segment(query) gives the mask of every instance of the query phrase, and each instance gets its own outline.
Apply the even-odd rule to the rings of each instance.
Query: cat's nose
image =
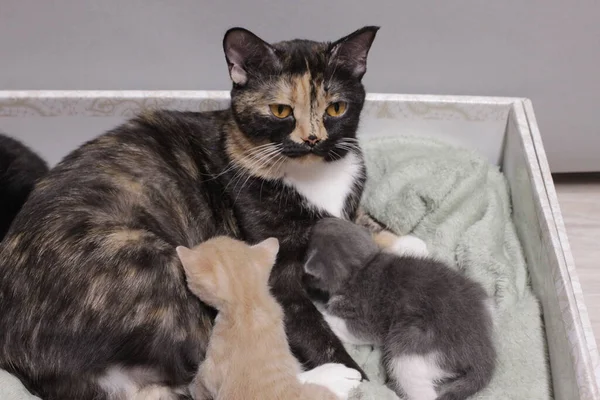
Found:
[[[315,135],[310,135],[308,138],[304,139],[303,139],[305,143],[306,144],[311,147],[313,147],[320,142],[320,139]]]

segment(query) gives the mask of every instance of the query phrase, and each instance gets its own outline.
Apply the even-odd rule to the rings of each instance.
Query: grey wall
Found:
[[[363,25],[378,24],[383,27],[374,45],[365,82],[369,91],[378,92],[520,96],[532,98],[553,171],[600,170],[600,130],[598,122],[600,102],[600,1],[528,0],[519,1],[347,0],[250,1],[216,0],[0,0],[0,89],[227,89],[229,85],[220,39],[227,28],[234,25],[245,26],[269,41],[301,37],[316,39],[335,39]]]

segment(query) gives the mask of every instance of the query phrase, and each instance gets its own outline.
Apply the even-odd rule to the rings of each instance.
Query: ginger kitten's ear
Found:
[[[190,249],[184,246],[177,246],[176,249],[178,256],[184,266],[191,263],[194,257],[194,252]]]
[[[367,56],[371,46],[380,27],[374,26],[366,26],[335,42],[330,47],[330,63],[333,63],[338,68],[346,70],[354,77],[360,80],[366,72]]]
[[[241,28],[232,28],[227,31],[224,37],[223,46],[229,70],[230,76],[234,84],[241,86],[246,84],[250,76],[270,66],[277,66],[279,63],[275,48],[248,30]]]
[[[277,256],[279,249],[279,243],[278,239],[272,237],[265,240],[251,247],[256,251],[257,251],[261,258],[261,264],[270,272],[276,261]]]
[[[217,291],[215,280],[210,260],[206,259],[196,250],[190,249],[184,246],[177,246],[176,251],[184,269],[188,286],[192,292],[203,300],[213,305],[212,297]]]

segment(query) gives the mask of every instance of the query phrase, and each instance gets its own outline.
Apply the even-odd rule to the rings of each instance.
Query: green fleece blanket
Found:
[[[495,339],[499,358],[496,374],[488,388],[478,394],[474,399],[514,400],[545,400],[550,398],[550,382],[539,306],[530,289],[525,261],[511,219],[511,212],[507,186],[500,172],[475,153],[428,140],[400,138],[372,140],[364,143],[369,173],[364,205],[367,210],[400,234],[412,233],[426,242],[431,253],[481,283],[495,300],[497,309]],[[379,350],[366,346],[347,346],[350,352],[370,376],[371,382],[362,384],[352,396],[353,400],[394,400],[398,397],[383,385],[384,379]],[[0,398],[4,400],[30,400],[37,399],[28,394],[17,379],[0,370]]]
[[[546,359],[545,342],[540,307],[529,286],[527,269],[523,255],[511,218],[511,209],[507,184],[499,170],[475,153],[427,139],[399,137],[370,140],[363,143],[368,169],[368,181],[363,203],[366,210],[399,234],[410,233],[424,240],[433,256],[446,262],[454,268],[481,283],[496,303],[495,330],[495,342],[498,353],[497,371],[489,387],[471,398],[481,400],[507,400],[511,399],[544,400],[551,398],[549,369]],[[370,377],[372,382],[361,385],[350,399],[357,400],[390,400],[399,398],[385,387],[380,352],[369,346],[355,346],[347,345],[348,349]]]

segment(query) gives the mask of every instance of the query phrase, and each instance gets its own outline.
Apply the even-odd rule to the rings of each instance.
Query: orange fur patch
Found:
[[[373,238],[377,245],[382,249],[387,249],[393,246],[393,244],[397,241],[399,237],[396,235],[388,231],[383,230],[383,231],[373,234]]]

